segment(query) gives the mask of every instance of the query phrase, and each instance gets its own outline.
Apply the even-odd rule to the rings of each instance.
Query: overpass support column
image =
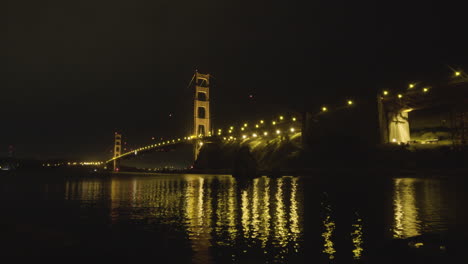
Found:
[[[122,147],[122,135],[116,132],[115,134],[114,149],[114,158],[115,158],[121,155]],[[114,159],[113,162],[113,171],[117,171],[119,170],[119,166],[118,161]]]
[[[194,79],[195,81],[194,111],[194,120],[193,135],[199,139],[195,141],[194,148],[194,161],[196,161],[200,152],[200,150],[203,145],[201,138],[205,136],[211,136],[212,132],[211,130],[210,107],[210,96],[209,92],[210,78],[210,74],[202,74],[197,72],[196,70]]]

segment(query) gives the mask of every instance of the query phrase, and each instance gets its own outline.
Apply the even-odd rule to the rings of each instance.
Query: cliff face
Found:
[[[221,141],[221,142],[205,144],[200,153],[199,157],[194,166],[197,169],[221,169],[232,170],[234,161],[244,152],[247,147],[249,151],[247,155],[251,155],[255,161],[257,171],[271,171],[290,167],[298,157],[301,149],[301,141],[300,132],[293,135],[266,137],[260,137],[247,139],[240,141]]]

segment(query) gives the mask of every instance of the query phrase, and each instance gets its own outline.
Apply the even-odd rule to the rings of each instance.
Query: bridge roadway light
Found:
[[[460,76],[461,74],[461,72],[457,71],[455,72],[455,76]]]

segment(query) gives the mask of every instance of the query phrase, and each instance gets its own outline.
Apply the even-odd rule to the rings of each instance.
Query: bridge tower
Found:
[[[210,107],[210,94],[209,96],[210,74],[201,74],[196,71],[194,76],[195,84],[194,109],[194,122],[193,135],[197,137],[194,147],[194,160],[196,161],[198,157],[201,148],[203,144],[201,138],[205,136],[211,136],[212,131],[211,130]]]
[[[122,135],[116,132],[115,133],[114,154],[114,158],[115,158],[121,155],[122,147]],[[119,165],[117,160],[113,160],[113,171],[118,171],[119,169]]]

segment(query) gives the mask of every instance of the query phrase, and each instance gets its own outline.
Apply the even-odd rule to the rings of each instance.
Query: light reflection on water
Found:
[[[265,177],[257,178],[243,188],[232,176],[196,175],[163,175],[154,177],[114,178],[107,180],[89,180],[69,181],[65,183],[65,199],[79,201],[84,204],[94,204],[105,199],[109,205],[109,216],[111,223],[116,224],[123,221],[142,221],[150,226],[154,223],[165,223],[171,225],[181,225],[191,245],[194,263],[215,263],[213,252],[229,252],[228,260],[235,262],[239,261],[243,255],[259,251],[270,262],[281,262],[288,263],[288,258],[293,255],[310,253],[304,233],[308,223],[305,219],[305,210],[312,208],[309,201],[304,198],[305,189],[308,183],[297,177],[269,178]],[[405,238],[431,232],[443,232],[447,230],[448,216],[446,198],[442,192],[443,187],[440,180],[406,178],[393,180],[392,193],[392,202],[383,210],[392,212],[391,230],[393,238]],[[361,260],[366,253],[366,234],[373,223],[366,222],[367,214],[360,214],[359,210],[349,211],[339,209],[335,200],[319,200],[323,214],[319,212],[309,212],[309,222],[321,223],[320,230],[311,240],[320,240],[321,247],[317,252],[330,262],[335,261],[344,248],[349,252],[349,257],[355,260]],[[337,244],[337,238],[344,240],[350,246],[343,247],[343,242]],[[337,233],[341,227],[342,233]]]
[[[394,180],[393,193],[393,206],[394,216],[392,230],[394,238],[406,238],[420,235],[424,233],[438,233],[446,231],[449,216],[446,198],[441,192],[443,187],[440,180],[432,179],[398,178]]]
[[[235,179],[230,176],[209,176],[186,175],[182,176],[165,176],[146,178],[142,177],[133,179],[113,178],[110,182],[110,217],[114,223],[124,215],[128,215],[132,219],[158,218],[161,222],[179,221],[184,223],[187,235],[192,244],[194,262],[201,263],[208,263],[213,262],[209,251],[211,246],[227,247],[237,245],[240,239],[248,246],[243,252],[247,252],[249,248],[259,248],[264,249],[264,254],[269,254],[271,246],[277,248],[275,259],[283,259],[290,249],[297,253],[300,249],[300,242],[302,238],[303,218],[301,186],[298,178],[286,177],[275,179],[264,177],[255,179],[244,189],[239,188]],[[92,202],[97,199],[101,199],[103,183],[95,181],[66,182],[65,195],[66,200],[80,200],[84,202]],[[231,258],[237,257],[235,252]]]

